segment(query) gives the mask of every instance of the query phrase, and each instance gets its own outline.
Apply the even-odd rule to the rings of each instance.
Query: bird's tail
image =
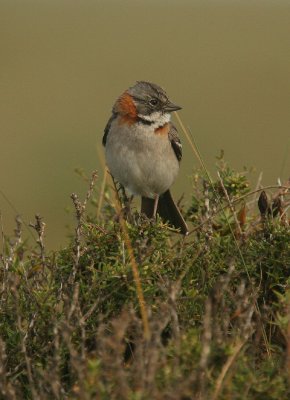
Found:
[[[171,195],[170,190],[168,190],[159,197],[157,212],[160,216],[162,220],[168,222],[177,229],[180,229],[181,234],[188,235],[188,228],[186,223],[181,213],[175,203]],[[141,213],[143,213],[149,218],[153,218],[154,208],[154,199],[150,199],[142,196],[141,207]]]

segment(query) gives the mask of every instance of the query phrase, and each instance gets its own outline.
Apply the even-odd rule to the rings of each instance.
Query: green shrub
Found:
[[[260,191],[251,193],[246,174],[233,172],[221,159],[218,169],[219,177],[214,183],[200,173],[194,174],[192,201],[185,214],[191,225],[191,234],[184,239],[159,220],[150,222],[135,212],[127,212],[126,229],[139,271],[149,326],[150,336],[146,337],[136,289],[136,277],[132,270],[132,260],[125,241],[119,212],[115,211],[109,192],[100,219],[86,213],[86,205],[92,194],[92,185],[84,204],[73,195],[76,212],[76,230],[70,246],[58,252],[47,253],[44,244],[44,226],[39,216],[33,226],[38,236],[38,245],[33,248],[21,240],[21,222],[17,220],[16,237],[6,240],[1,258],[0,377],[0,393],[6,399],[168,399],[289,399],[290,355],[290,299],[289,295],[290,247],[290,233],[287,212],[287,190],[279,189],[273,199],[283,196],[284,200],[274,218],[268,207],[257,208]],[[254,200],[254,208],[250,209],[246,202]]]

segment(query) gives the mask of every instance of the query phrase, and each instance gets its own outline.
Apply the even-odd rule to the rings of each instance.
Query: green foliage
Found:
[[[86,215],[84,205],[73,196],[77,216],[76,232],[67,248],[55,253],[45,253],[42,219],[38,217],[34,226],[38,236],[38,246],[32,249],[22,241],[19,219],[15,238],[7,239],[1,259],[0,376],[0,393],[4,399],[140,399],[256,399],[289,399],[290,355],[290,273],[290,231],[286,213],[276,216],[258,215],[257,208],[250,210],[245,201],[253,199],[245,173],[235,173],[220,159],[218,169],[220,178],[211,183],[206,176],[195,173],[192,201],[186,213],[192,232],[186,239],[175,233],[159,220],[150,222],[137,213],[129,212],[126,228],[138,267],[149,321],[150,337],[145,338],[132,263],[119,221],[120,215],[115,211],[108,192],[102,215],[98,221],[91,215]],[[287,200],[287,191],[282,195]]]

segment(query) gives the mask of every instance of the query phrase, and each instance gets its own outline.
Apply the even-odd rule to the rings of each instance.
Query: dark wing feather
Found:
[[[186,223],[180,211],[175,203],[169,190],[168,190],[160,196],[158,202],[157,213],[159,214],[163,221],[168,222],[172,225],[177,229],[180,229],[181,234],[188,235],[188,228]],[[145,214],[150,219],[154,217],[153,215],[154,209],[154,204],[155,200],[153,199],[142,197],[141,206],[141,213]]]
[[[114,112],[108,121],[106,126],[104,130],[104,134],[102,140],[103,147],[104,146],[106,146],[107,137],[110,130],[111,125],[113,121],[117,116],[116,112],[115,114]]]
[[[169,124],[171,125],[170,130],[168,134],[168,137],[170,141],[175,154],[179,162],[182,158],[182,145],[180,140],[178,134],[177,130],[173,124]]]

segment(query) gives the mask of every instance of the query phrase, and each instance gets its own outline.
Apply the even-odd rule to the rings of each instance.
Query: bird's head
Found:
[[[113,111],[122,115],[127,116],[133,119],[140,120],[148,123],[157,124],[162,122],[167,123],[170,119],[170,113],[181,109],[181,107],[171,102],[163,89],[157,85],[149,82],[139,81],[136,84],[128,89],[119,97],[114,106]]]

